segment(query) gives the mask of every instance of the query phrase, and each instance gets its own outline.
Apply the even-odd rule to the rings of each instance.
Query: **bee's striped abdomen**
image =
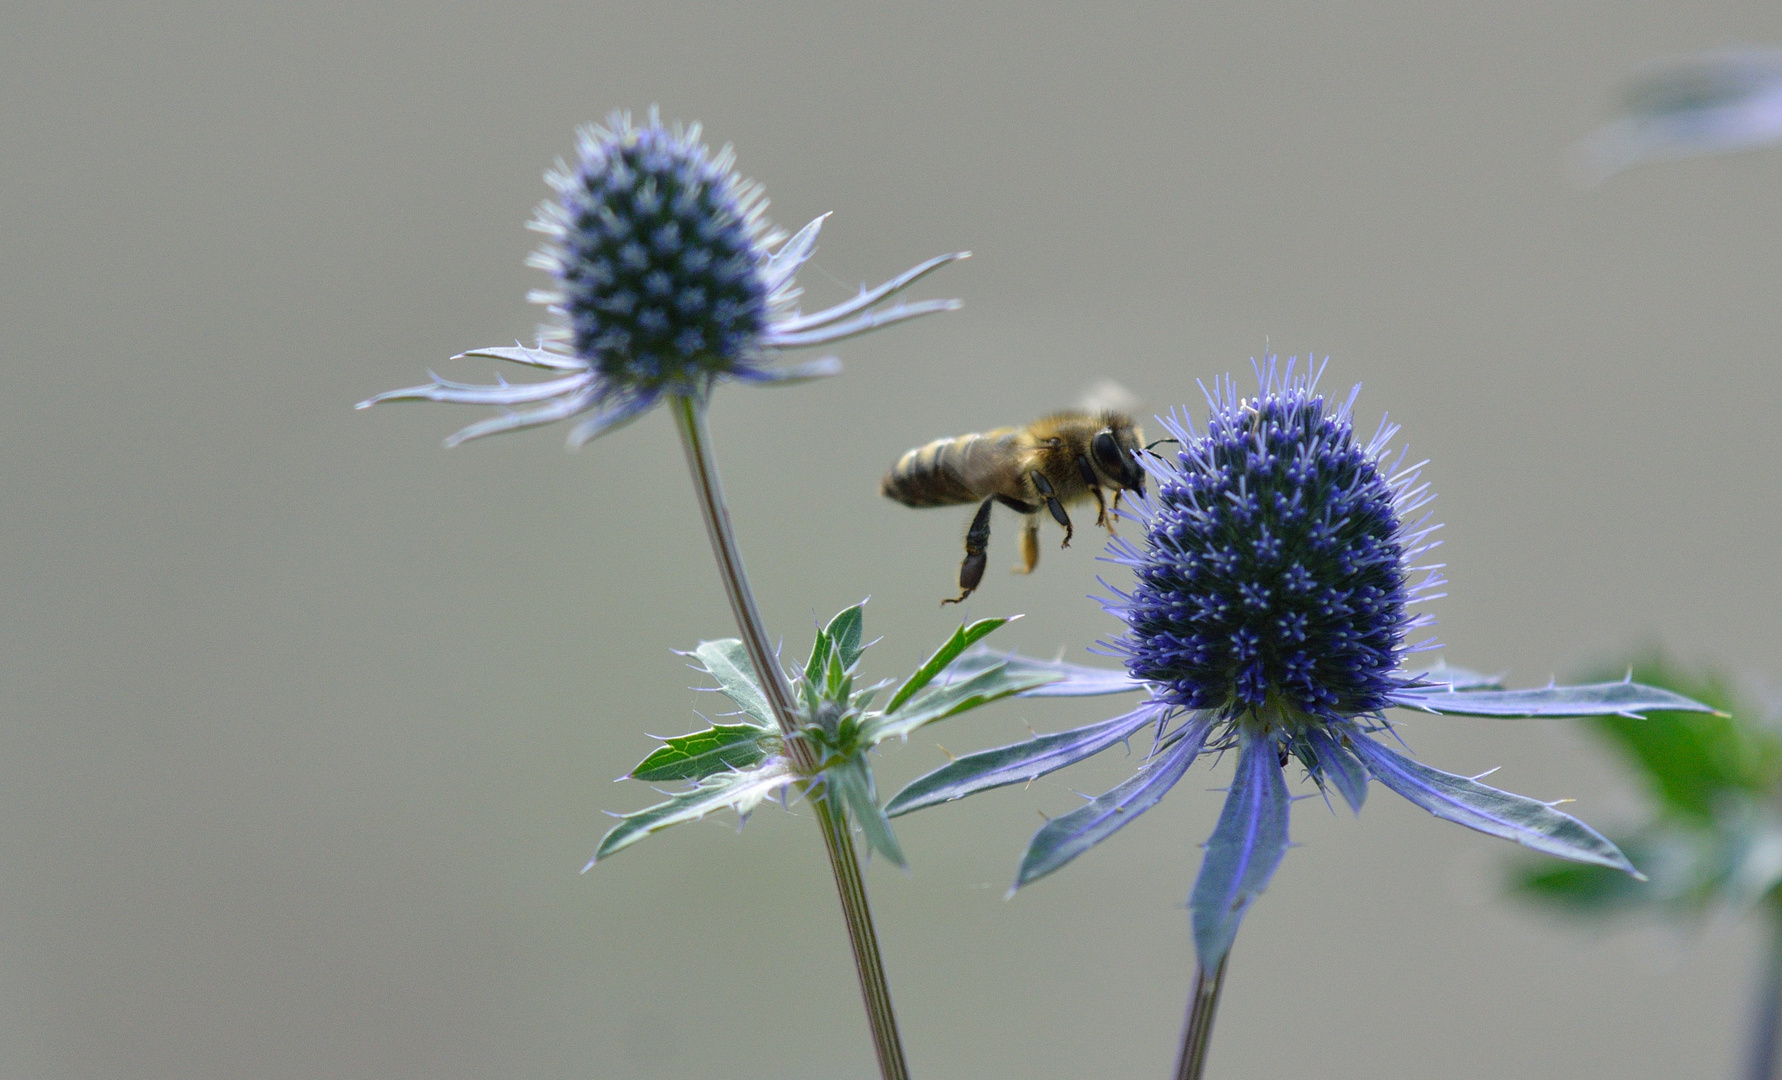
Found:
[[[1000,429],[993,432],[938,439],[904,453],[881,482],[881,493],[907,506],[919,508],[963,504],[977,501],[993,493],[989,482],[1008,453],[1007,443],[1018,435],[1014,429]]]

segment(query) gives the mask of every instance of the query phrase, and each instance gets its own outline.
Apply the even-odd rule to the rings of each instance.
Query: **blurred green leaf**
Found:
[[[1644,721],[1612,716],[1591,718],[1589,725],[1615,745],[1638,770],[1652,794],[1670,811],[1703,822],[1713,819],[1718,801],[1731,792],[1755,796],[1775,789],[1782,774],[1782,744],[1773,734],[1754,727],[1750,710],[1736,698],[1729,679],[1719,671],[1689,670],[1658,654],[1647,654],[1632,665],[1634,680],[1680,693],[1710,705],[1728,716],[1653,711]]]
[[[1511,876],[1511,888],[1525,898],[1564,909],[1576,914],[1597,915],[1634,909],[1649,902],[1649,885],[1619,871],[1596,865],[1525,860],[1524,864],[1515,868]],[[1640,864],[1638,854],[1630,850],[1630,843],[1624,840],[1618,843],[1636,864]]]
[[[1555,867],[1546,863],[1522,862],[1511,870],[1512,894],[1584,917],[1603,917],[1638,907],[1693,919],[1717,910],[1741,913],[1779,892],[1782,871],[1782,733],[1759,722],[1754,708],[1739,698],[1726,674],[1712,669],[1686,667],[1656,652],[1647,652],[1625,668],[1598,668],[1595,678],[1626,677],[1706,703],[1727,716],[1653,710],[1644,720],[1610,716],[1589,717],[1584,722],[1611,744],[1644,785],[1655,802],[1649,822],[1616,842],[1650,881],[1638,883],[1592,867]]]

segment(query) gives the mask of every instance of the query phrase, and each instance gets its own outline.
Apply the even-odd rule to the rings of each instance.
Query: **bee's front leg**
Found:
[[[1079,456],[1076,463],[1085,485],[1094,497],[1098,508],[1097,524],[1106,528],[1112,535],[1113,525],[1096,474],[1085,457]],[[1118,497],[1118,489],[1116,488],[1116,501]]]
[[[965,541],[966,555],[962,563],[958,580],[962,591],[957,598],[943,599],[942,604],[960,603],[979,586],[987,564],[987,545],[989,537],[991,510],[996,500],[994,496],[985,499],[978,509],[968,530]]]
[[[1054,519],[1065,529],[1065,536],[1061,546],[1068,548],[1074,532],[1072,524],[1051,483],[1038,471],[1030,473],[1030,478],[1035,488],[1043,498]]]

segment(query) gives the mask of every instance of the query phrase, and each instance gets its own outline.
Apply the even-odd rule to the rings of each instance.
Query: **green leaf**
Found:
[[[995,700],[1043,685],[1057,677],[1051,672],[1012,673],[1002,666],[987,669],[964,681],[931,688],[884,715],[869,719],[865,736],[871,746],[895,736],[906,737],[922,726],[964,712]]]
[[[835,809],[840,813],[845,808],[859,824],[869,850],[878,852],[898,866],[907,868],[907,861],[889,822],[877,801],[873,778],[869,767],[862,758],[850,758],[826,768],[823,773],[826,789],[836,796]]]
[[[584,871],[648,835],[676,824],[698,820],[715,811],[729,807],[745,817],[764,799],[793,781],[782,760],[755,769],[719,774],[703,780],[694,789],[673,795],[665,802],[622,816],[620,823],[606,834]]]
[[[1643,776],[1648,787],[1667,810],[1699,821],[1713,818],[1729,793],[1761,795],[1782,785],[1782,739],[1750,723],[1753,714],[1735,695],[1729,677],[1710,669],[1690,670],[1654,654],[1631,665],[1636,679],[1689,696],[1732,715],[1728,717],[1655,712],[1644,722],[1608,717],[1592,720],[1590,726],[1617,746]]]
[[[843,660],[842,650],[838,644],[831,652],[823,688],[823,696],[830,701],[847,702],[852,698],[852,679]]]
[[[630,778],[652,782],[698,779],[755,765],[771,752],[763,741],[771,740],[777,743],[778,737],[753,724],[726,725],[718,724],[706,730],[664,740],[664,744],[649,755],[630,773]]]
[[[718,681],[720,690],[734,702],[746,715],[754,718],[763,726],[774,726],[775,722],[744,644],[739,639],[722,639],[717,641],[702,642],[690,653],[704,664],[704,670]]]
[[[862,605],[857,604],[837,614],[825,629],[825,634],[832,646],[835,655],[839,658],[844,669],[852,669],[862,653],[863,614]]]
[[[1513,892],[1525,898],[1580,916],[1598,916],[1635,909],[1652,903],[1652,891],[1648,884],[1606,866],[1529,860],[1512,872],[1510,885]]]
[[[804,685],[812,691],[820,685],[819,678],[827,667],[832,649],[832,644],[825,629],[818,629],[804,673]]]
[[[899,689],[887,706],[886,713],[893,712],[926,686],[955,659],[970,646],[1012,620],[1003,618],[992,618],[961,626]]]

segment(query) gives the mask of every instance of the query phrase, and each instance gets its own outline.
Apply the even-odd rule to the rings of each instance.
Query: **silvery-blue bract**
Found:
[[[1616,173],[1643,162],[1729,152],[1772,144],[1782,139],[1782,49],[1739,49],[1702,54],[1651,65],[1622,89],[1619,113],[1574,148],[1575,178],[1587,185],[1600,183]]]
[[[429,384],[382,393],[360,403],[361,408],[386,400],[420,400],[505,406],[508,412],[457,431],[446,444],[585,415],[567,436],[576,447],[636,418],[668,394],[704,400],[718,380],[784,384],[834,374],[840,365],[834,357],[780,367],[770,363],[780,349],[826,343],[906,319],[960,306],[954,299],[875,306],[964,252],[939,256],[843,303],[807,316],[799,311],[795,273],[812,254],[824,217],[812,221],[790,239],[767,223],[761,187],[738,176],[729,147],[714,154],[701,142],[699,125],[664,127],[652,108],[647,124],[634,126],[628,113],[613,112],[606,126],[581,129],[576,164],[559,163],[545,178],[558,197],[541,205],[530,227],[547,238],[528,263],[551,274],[554,286],[529,295],[550,313],[536,346],[479,348],[456,357],[498,358],[560,374],[537,383],[476,385],[434,377]]]
[[[1111,540],[1108,560],[1133,569],[1131,591],[1113,588],[1103,607],[1124,621],[1125,633],[1103,647],[1126,660],[1125,673],[977,651],[953,665],[956,678],[995,662],[1008,672],[1049,670],[1062,677],[1029,696],[1068,696],[1144,691],[1148,699],[1127,715],[963,757],[915,781],[886,806],[892,816],[999,786],[1032,780],[1153,729],[1153,746],[1132,779],[1043,827],[1029,842],[1015,886],[1049,874],[1151,808],[1202,754],[1237,751],[1237,767],[1189,902],[1198,956],[1209,971],[1226,955],[1248,905],[1263,891],[1287,849],[1290,799],[1283,770],[1295,759],[1321,789],[1333,788],[1358,813],[1370,778],[1439,816],[1556,856],[1638,873],[1615,846],[1586,825],[1542,803],[1430,768],[1381,742],[1388,707],[1498,717],[1630,714],[1647,709],[1711,710],[1678,695],[1625,682],[1529,691],[1503,691],[1492,678],[1408,663],[1434,641],[1407,642],[1407,633],[1431,621],[1409,609],[1443,584],[1437,564],[1422,564],[1436,527],[1422,511],[1432,497],[1416,465],[1390,447],[1398,428],[1384,421],[1366,442],[1356,439],[1350,415],[1356,392],[1334,405],[1317,391],[1318,376],[1268,358],[1257,370],[1258,393],[1242,398],[1229,378],[1214,383],[1204,430],[1179,411],[1161,421],[1180,446],[1145,463],[1156,486],[1126,515],[1143,527],[1142,540]]]

